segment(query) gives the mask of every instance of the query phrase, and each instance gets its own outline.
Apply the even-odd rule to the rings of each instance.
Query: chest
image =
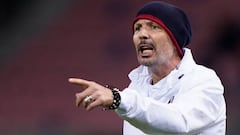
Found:
[[[152,85],[148,82],[150,81],[144,81],[140,83],[133,83],[129,86],[132,88],[142,95],[142,96],[151,98],[160,102],[165,103],[169,103],[173,102],[175,97],[178,96],[179,93],[181,88],[181,81],[179,80],[163,80],[163,81],[156,85]]]

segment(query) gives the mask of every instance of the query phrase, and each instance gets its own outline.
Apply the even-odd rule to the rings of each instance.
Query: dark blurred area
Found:
[[[128,85],[129,81],[127,75],[130,71],[138,65],[135,54],[135,50],[132,41],[132,21],[136,12],[147,0],[135,0],[127,1],[111,0],[91,1],[83,0],[79,1],[75,0],[1,0],[0,5],[0,123],[0,135],[96,135],[122,135],[122,121],[114,112],[108,111],[104,111],[100,108],[91,112],[87,112],[83,109],[75,107],[75,94],[79,88],[68,83],[67,80],[70,77],[78,77],[96,81],[102,84],[108,84],[117,86],[122,89]],[[227,135],[238,135],[240,131],[238,127],[240,123],[240,101],[239,94],[240,82],[239,75],[240,63],[239,59],[240,55],[240,16],[239,1],[235,0],[188,1],[180,0],[166,0],[166,1],[177,5],[186,11],[192,24],[193,34],[192,43],[187,47],[191,48],[197,62],[204,65],[215,69],[225,87],[225,95],[227,106]]]

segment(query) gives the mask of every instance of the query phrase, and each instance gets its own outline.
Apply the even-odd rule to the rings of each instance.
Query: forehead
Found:
[[[141,19],[137,20],[134,24],[135,27],[135,25],[148,24],[157,24],[157,23],[151,20],[147,19]]]

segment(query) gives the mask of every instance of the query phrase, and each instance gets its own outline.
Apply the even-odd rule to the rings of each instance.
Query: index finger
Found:
[[[79,85],[84,88],[90,87],[89,86],[89,84],[90,82],[86,80],[77,78],[69,78],[68,80],[70,83]]]

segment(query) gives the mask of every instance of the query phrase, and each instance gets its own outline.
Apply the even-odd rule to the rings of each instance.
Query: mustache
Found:
[[[154,49],[155,47],[152,42],[150,42],[146,40],[141,40],[137,47],[138,50],[142,50],[142,48],[150,48]]]

